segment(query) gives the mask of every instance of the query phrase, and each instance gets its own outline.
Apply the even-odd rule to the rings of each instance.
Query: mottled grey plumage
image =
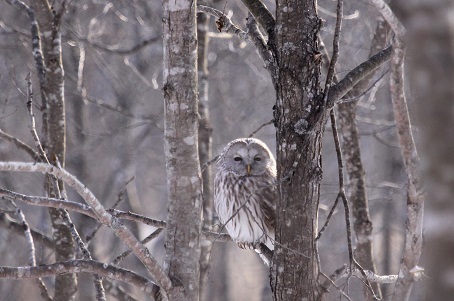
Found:
[[[273,155],[263,142],[254,138],[240,138],[229,143],[223,150],[216,163],[216,169],[214,195],[214,204],[219,219],[225,226],[232,239],[242,248],[256,249],[260,243],[265,243],[270,250],[274,249],[275,208],[276,194],[276,165]]]

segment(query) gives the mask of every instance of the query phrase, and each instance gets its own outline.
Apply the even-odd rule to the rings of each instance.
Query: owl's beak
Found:
[[[249,164],[247,164],[247,175],[250,175],[251,171],[251,165]]]

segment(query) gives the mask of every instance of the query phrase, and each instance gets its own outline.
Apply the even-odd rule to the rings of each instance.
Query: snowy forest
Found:
[[[391,300],[395,301],[452,300],[454,293],[454,84],[454,3],[449,1],[397,0],[150,0],[3,0],[0,4],[0,300],[105,300],[264,301],[303,300]],[[241,137],[256,137],[267,144],[277,161],[276,233],[274,251],[262,250],[271,259],[268,267],[254,251],[237,247],[219,220],[213,205],[214,163],[227,143]]]

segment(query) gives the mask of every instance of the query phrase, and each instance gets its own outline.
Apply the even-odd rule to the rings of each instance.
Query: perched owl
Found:
[[[220,221],[224,224],[227,231],[240,248],[257,249],[261,242],[267,245],[270,250],[274,249],[275,210],[276,192],[276,164],[272,153],[262,141],[252,138],[241,138],[232,141],[224,148],[216,163],[216,169],[214,193],[214,206]]]

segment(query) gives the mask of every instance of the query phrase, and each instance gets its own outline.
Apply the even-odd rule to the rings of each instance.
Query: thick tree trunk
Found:
[[[317,260],[318,256],[314,239],[317,233],[317,211],[319,198],[321,174],[321,144],[324,128],[325,113],[320,94],[319,76],[320,72],[320,60],[315,59],[318,52],[317,36],[321,24],[316,11],[316,1],[309,0],[303,1],[276,1],[276,25],[275,38],[271,46],[276,54],[277,72],[275,84],[277,96],[275,111],[275,122],[277,129],[277,147],[278,189],[279,197],[277,203],[276,243],[271,275],[271,282],[274,300],[315,300],[318,286],[317,278],[319,270]]]
[[[197,46],[196,23],[196,1],[190,0],[164,0],[163,5],[164,63],[164,70],[165,130],[165,145],[168,191],[168,217],[166,231],[166,250],[165,267],[174,286],[183,290],[187,300],[195,301],[199,299],[199,281],[200,271],[199,267],[202,199],[202,188],[198,149],[198,112],[197,89]]]

